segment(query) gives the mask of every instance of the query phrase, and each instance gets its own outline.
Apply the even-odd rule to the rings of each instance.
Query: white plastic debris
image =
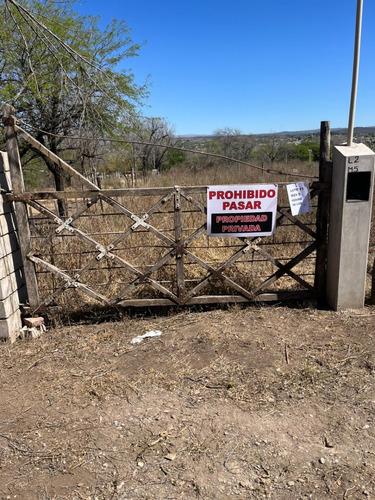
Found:
[[[162,335],[162,332],[158,330],[154,331],[150,331],[136,337],[131,340],[131,344],[135,344],[140,343],[146,338],[157,337]]]

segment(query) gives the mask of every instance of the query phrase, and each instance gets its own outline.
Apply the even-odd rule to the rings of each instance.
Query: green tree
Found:
[[[138,86],[131,71],[117,69],[119,64],[138,54],[140,47],[132,41],[126,22],[114,20],[104,30],[100,29],[98,17],[79,15],[74,9],[75,0],[64,2],[49,0],[37,1],[31,0],[18,3],[14,0],[5,0],[1,7],[0,52],[1,67],[0,99],[13,105],[17,111],[17,117],[33,128],[33,135],[45,146],[53,152],[84,168],[90,169],[97,151],[93,141],[79,145],[61,137],[71,135],[82,135],[92,137],[113,136],[122,131],[136,111],[147,91],[146,85]],[[64,190],[65,179],[61,169],[48,159],[42,158],[52,173],[58,190]],[[22,155],[38,154],[28,145],[21,151]]]
[[[319,161],[319,156],[320,148],[319,143],[310,141],[306,141],[294,146],[293,151],[293,155],[300,160],[305,161]]]
[[[175,166],[181,165],[185,163],[186,161],[186,153],[183,151],[171,149],[167,151],[165,163],[163,167],[163,169],[167,170]]]

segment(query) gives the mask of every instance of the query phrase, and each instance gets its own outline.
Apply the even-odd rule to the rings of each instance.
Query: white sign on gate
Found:
[[[298,183],[286,185],[292,216],[310,212],[310,203],[309,188],[308,183],[304,182],[300,182]]]
[[[207,230],[208,236],[221,237],[239,237],[270,236],[275,232],[278,186],[273,184],[260,184],[258,185],[237,185],[209,186],[207,189]]]

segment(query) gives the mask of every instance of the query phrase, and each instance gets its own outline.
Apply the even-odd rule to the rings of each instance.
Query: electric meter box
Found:
[[[332,184],[329,229],[327,267],[327,302],[334,309],[355,309],[364,307],[369,239],[372,207],[374,176],[374,165],[375,153],[363,144],[354,144],[350,146],[336,146],[333,150]]]

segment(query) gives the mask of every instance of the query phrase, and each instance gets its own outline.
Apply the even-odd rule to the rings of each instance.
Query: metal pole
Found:
[[[351,98],[348,129],[347,145],[351,147],[353,140],[354,121],[356,102],[357,90],[358,78],[359,58],[360,50],[361,32],[362,20],[363,0],[357,0],[356,22],[355,45],[354,51],[353,70],[352,83]]]

